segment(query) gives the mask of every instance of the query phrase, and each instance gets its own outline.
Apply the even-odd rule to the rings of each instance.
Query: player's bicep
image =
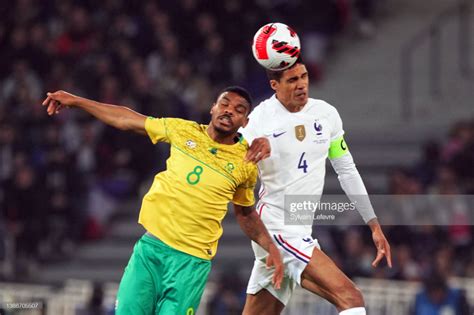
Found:
[[[339,158],[349,153],[349,150],[347,144],[342,136],[339,137],[331,141],[329,148],[328,156],[331,160]]]
[[[232,199],[232,203],[242,206],[247,207],[253,206],[255,203],[255,196],[254,192],[255,190],[255,186],[257,183],[258,170],[256,165],[252,164],[247,164],[247,178],[244,182],[239,185],[235,191],[234,196]]]
[[[255,201],[254,190],[254,186],[250,187],[244,186],[239,186],[236,190],[233,197],[232,202],[235,205],[237,205],[245,207],[249,207],[253,205],[254,205]]]

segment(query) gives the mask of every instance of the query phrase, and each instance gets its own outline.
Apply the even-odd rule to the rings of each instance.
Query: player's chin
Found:
[[[215,130],[220,133],[226,135],[230,135],[235,133],[236,131],[237,133],[238,128],[236,128],[233,126],[220,124],[216,124],[215,126]]]
[[[299,105],[303,105],[307,103],[308,99],[308,97],[306,93],[304,94],[302,94],[294,97],[294,99],[295,103]]]

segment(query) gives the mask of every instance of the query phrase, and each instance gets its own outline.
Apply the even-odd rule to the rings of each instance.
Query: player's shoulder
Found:
[[[193,129],[197,130],[201,129],[201,125],[198,123],[194,121],[179,118],[175,118],[168,117],[164,118],[163,118],[165,126],[168,128],[173,129],[182,129],[180,130],[189,129]]]
[[[308,102],[310,106],[308,113],[313,114],[320,118],[325,117],[330,120],[339,120],[340,116],[338,111],[335,106],[334,106],[330,104],[326,101],[319,99],[308,98]]]
[[[166,123],[171,124],[187,126],[190,126],[199,125],[197,122],[180,118],[169,117],[165,117],[164,119]]]
[[[308,102],[311,106],[313,108],[319,112],[337,113],[337,111],[336,107],[332,105],[328,102],[324,100],[320,99],[308,98]]]
[[[278,103],[279,102],[275,95],[273,95],[273,96],[260,102],[253,110],[251,114],[255,116],[256,115],[268,114],[269,113],[274,111],[275,107]]]

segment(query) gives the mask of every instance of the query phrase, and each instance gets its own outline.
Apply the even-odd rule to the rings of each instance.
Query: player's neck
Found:
[[[294,105],[290,104],[286,105],[284,103],[284,106],[288,111],[293,113],[298,112],[302,110],[304,108],[305,104],[303,105]]]
[[[221,144],[231,145],[236,143],[235,139],[237,135],[238,134],[224,134],[218,131],[210,124],[207,129],[207,132],[210,138],[214,141]]]
[[[301,105],[293,104],[290,103],[286,104],[282,102],[281,103],[289,112],[293,113],[300,112],[304,108],[306,104]]]

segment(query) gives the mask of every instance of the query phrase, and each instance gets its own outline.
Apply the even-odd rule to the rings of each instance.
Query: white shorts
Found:
[[[255,256],[255,260],[254,264],[247,288],[247,294],[255,294],[264,288],[285,305],[289,302],[293,291],[297,284],[301,286],[301,275],[309,262],[315,247],[320,249],[318,241],[310,236],[306,237],[286,237],[280,234],[270,234],[275,244],[280,251],[285,268],[283,281],[279,290],[274,289],[272,284],[273,268],[269,269],[266,268],[266,257],[268,254],[264,249],[254,242],[252,242],[252,246]]]

